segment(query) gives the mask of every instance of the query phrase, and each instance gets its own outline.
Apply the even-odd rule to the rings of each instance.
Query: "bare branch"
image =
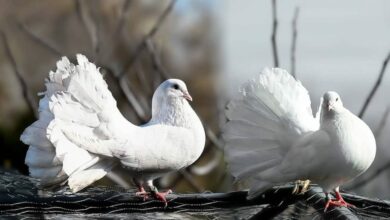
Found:
[[[363,117],[366,110],[376,92],[379,87],[381,83],[385,72],[387,67],[387,65],[390,59],[390,51],[389,53],[383,62],[383,64],[379,75],[376,82],[373,87],[370,93],[366,99],[364,104],[358,116],[361,118]]]
[[[169,75],[166,70],[162,64],[160,59],[156,52],[154,44],[151,38],[148,38],[146,41],[147,48],[152,60],[153,66],[156,71],[160,74],[163,80],[165,80],[169,78]]]
[[[142,106],[139,102],[135,96],[135,95],[131,90],[126,78],[120,78],[122,79],[117,79],[120,86],[122,92],[125,96],[133,108],[138,118],[143,122],[147,121],[146,120],[147,115],[145,111],[142,107]]]
[[[34,114],[37,119],[38,117],[37,107],[35,102],[34,99],[29,91],[28,86],[19,69],[16,61],[14,56],[13,55],[7,38],[4,32],[2,30],[0,33],[1,35],[6,54],[14,70],[14,72],[18,80],[21,87],[23,96],[30,111]]]
[[[134,52],[125,65],[123,71],[119,73],[119,77],[122,78],[125,74],[133,65],[139,56],[140,52],[144,50],[147,45],[146,42],[148,39],[153,37],[159,29],[162,24],[166,19],[167,16],[169,15],[173,8],[177,0],[172,0],[170,3],[157,20],[157,21],[150,31],[148,32],[137,46]]]
[[[106,74],[113,76],[117,85],[120,89],[119,91],[122,93],[123,97],[127,99],[128,103],[133,109],[135,113],[135,116],[142,122],[146,122],[147,116],[146,112],[142,107],[142,106],[137,99],[135,95],[131,89],[128,83],[126,78],[119,79],[115,73],[109,68],[103,68],[102,70],[106,72]]]
[[[44,47],[57,56],[61,57],[63,54],[59,49],[47,42],[41,37],[37,35],[37,34],[31,31],[26,25],[22,23],[18,23],[18,27],[25,33],[34,41],[40,45]]]
[[[190,184],[190,186],[198,192],[203,192],[204,190],[203,188],[198,185],[200,184],[197,184],[191,175],[185,170],[179,170],[179,174]]]
[[[390,107],[388,106],[385,111],[378,127],[374,132],[374,135],[376,138],[378,140],[382,132],[386,125],[388,116],[389,116],[390,112]]]
[[[218,149],[223,150],[223,144],[222,142],[213,131],[209,128],[205,126],[205,128],[206,134],[210,141],[216,146],[217,146]]]
[[[205,175],[209,173],[217,167],[220,163],[223,157],[222,158],[222,153],[219,151],[214,154],[213,158],[208,161],[209,162],[204,165],[194,165],[189,168],[190,172],[196,175]]]
[[[121,176],[116,173],[112,171],[106,174],[107,179],[108,178],[118,185],[125,189],[130,189],[131,187],[128,182],[121,177]]]
[[[274,67],[278,67],[279,65],[278,55],[277,48],[277,44],[276,39],[278,22],[277,19],[277,15],[276,0],[272,0],[272,14],[273,18],[272,29],[272,37],[271,35],[272,48],[274,63]]]
[[[299,13],[299,7],[296,7],[295,10],[293,19],[292,24],[292,36],[291,55],[290,59],[291,65],[291,72],[290,70],[291,75],[295,77],[296,79],[296,45],[298,32],[297,29],[297,25]]]
[[[90,37],[92,43],[92,47],[94,52],[94,57],[95,55],[96,59],[99,53],[99,40],[98,27],[97,23],[93,20],[92,16],[89,14],[85,5],[85,1],[80,0],[76,0],[75,2],[76,8],[77,13],[83,25],[87,31]]]
[[[168,6],[158,18],[156,23],[153,27],[138,45],[135,50],[133,54],[125,65],[125,67],[123,71],[119,73],[111,72],[116,80],[121,89],[121,91],[127,99],[134,109],[137,116],[142,122],[146,122],[146,115],[147,115],[145,111],[140,104],[131,90],[128,83],[126,78],[124,77],[127,70],[131,68],[142,51],[147,45],[148,39],[152,38],[158,30],[161,25],[166,18],[168,14],[172,11],[173,7],[177,0],[172,0]]]
[[[122,30],[122,29],[125,25],[127,20],[126,18],[127,18],[126,16],[130,8],[131,2],[130,0],[126,0],[123,5],[120,15],[119,20],[118,18],[118,23],[113,34],[114,37],[118,35]]]
[[[143,68],[139,67],[138,69],[137,67],[135,72],[138,79],[140,83],[140,84],[145,90],[148,94],[152,94],[154,91],[154,87],[152,83],[150,81],[152,80],[147,79],[146,74],[146,73]],[[151,98],[152,98],[152,96],[148,97]]]

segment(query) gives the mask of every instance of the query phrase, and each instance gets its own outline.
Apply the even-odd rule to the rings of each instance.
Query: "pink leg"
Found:
[[[149,193],[145,191],[143,187],[142,186],[138,188],[139,190],[140,191],[136,192],[136,196],[142,197],[144,202],[145,201],[149,198]]]
[[[135,184],[137,185],[138,191],[137,193],[136,191],[136,196],[144,198],[143,199],[143,201],[146,201],[149,197],[149,193],[145,191],[145,190],[142,183],[137,181],[137,180],[134,179]]]
[[[169,189],[168,191],[164,192],[159,192],[157,188],[153,185],[153,181],[151,180],[150,179],[147,183],[151,190],[152,194],[155,198],[156,199],[161,201],[164,202],[164,207],[167,207],[168,203],[166,199],[166,195],[170,194],[171,192],[172,194],[172,190]]]
[[[165,192],[157,192],[159,191],[153,192],[153,194],[157,200],[159,200],[163,202],[164,202],[164,207],[167,207],[168,204],[166,199],[166,195],[171,194],[172,192],[172,190],[170,189]]]
[[[349,203],[348,203],[344,200],[339,192],[339,188],[338,187],[335,189],[336,199],[337,200],[331,200],[328,196],[328,194],[327,193],[328,200],[325,206],[324,212],[326,212],[329,207],[332,206],[339,207],[337,206],[348,207],[355,207],[355,206]]]

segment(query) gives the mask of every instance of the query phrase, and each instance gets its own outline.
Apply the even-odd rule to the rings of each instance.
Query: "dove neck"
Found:
[[[333,110],[329,111],[323,108],[322,110],[321,108],[320,119],[321,128],[329,127],[330,125],[334,125],[339,124],[341,115],[344,114],[345,110],[340,108],[336,110]]]
[[[167,98],[163,100],[153,100],[152,107],[152,117],[151,122],[155,123],[159,123],[168,125],[175,126],[190,128],[192,127],[194,116],[193,114],[195,114],[193,110],[189,104],[185,99],[181,98]]]

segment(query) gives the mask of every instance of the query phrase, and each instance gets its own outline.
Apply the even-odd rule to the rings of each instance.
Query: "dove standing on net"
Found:
[[[323,95],[317,116],[313,117],[308,91],[285,70],[277,68],[270,69],[266,68],[259,76],[244,84],[239,98],[230,102],[226,111],[228,122],[224,130],[224,138],[226,142],[225,150],[232,175],[238,180],[249,180],[251,184],[247,199],[254,198],[274,185],[297,180],[309,179],[322,187],[327,196],[326,210],[330,205],[337,206],[350,206],[343,199],[339,192],[339,186],[348,182],[366,171],[373,162],[376,152],[376,145],[374,135],[368,126],[360,119],[343,106],[340,96],[335,92],[327,92]],[[329,193],[333,190],[336,195],[336,200],[330,200]]]
[[[162,83],[155,91],[152,101],[152,117],[149,122],[141,126],[137,126],[126,120],[117,108],[116,101],[109,90],[101,74],[94,64],[89,62],[85,56],[77,54],[78,65],[74,65],[65,57],[58,61],[56,72],[50,72],[49,77],[46,81],[46,89],[39,104],[39,119],[27,128],[20,137],[25,144],[30,145],[25,160],[31,176],[40,179],[41,184],[45,186],[61,183],[67,180],[69,187],[75,193],[105,176],[113,166],[120,164],[127,169],[139,189],[138,195],[148,196],[143,187],[146,183],[155,197],[166,203],[165,193],[158,192],[153,184],[153,180],[169,172],[178,170],[193,164],[200,156],[205,146],[205,134],[201,121],[188,102],[192,100],[183,81],[176,79],[169,79]]]

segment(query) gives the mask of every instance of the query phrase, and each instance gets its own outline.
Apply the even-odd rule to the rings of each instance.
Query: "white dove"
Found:
[[[116,102],[108,88],[101,74],[94,64],[89,62],[85,56],[77,54],[78,65],[74,65],[65,57],[58,61],[56,72],[50,72],[49,77],[46,81],[46,89],[39,104],[39,119],[27,128],[21,136],[21,141],[30,146],[26,156],[25,162],[29,167],[30,175],[41,180],[42,185],[51,185],[67,180],[71,191],[76,192],[105,176],[115,164],[119,164],[128,169],[129,174],[134,180],[140,191],[137,195],[148,196],[143,187],[146,183],[155,197],[166,203],[165,193],[158,192],[157,188],[153,185],[153,180],[171,171],[176,171],[193,163],[200,157],[205,145],[205,134],[201,121],[188,102],[192,100],[183,81],[176,79],[168,79],[157,88],[153,96],[152,105],[152,118],[148,123],[141,126],[137,126],[126,120],[117,108]]]
[[[231,101],[226,110],[228,121],[224,130],[224,138],[226,142],[225,150],[232,174],[237,180],[249,180],[251,185],[248,195],[248,199],[254,198],[274,185],[297,180],[308,179],[320,185],[326,194],[327,198],[325,210],[331,205],[336,206],[350,206],[343,199],[339,192],[339,186],[355,178],[367,170],[374,160],[376,152],[376,146],[375,139],[371,130],[364,122],[344,107],[339,96],[336,92],[326,92],[323,96],[316,118],[313,117],[308,91],[285,70],[277,68],[269,69],[265,68],[259,76],[243,85],[240,98]],[[336,195],[336,200],[331,200],[328,193],[334,190]]]

